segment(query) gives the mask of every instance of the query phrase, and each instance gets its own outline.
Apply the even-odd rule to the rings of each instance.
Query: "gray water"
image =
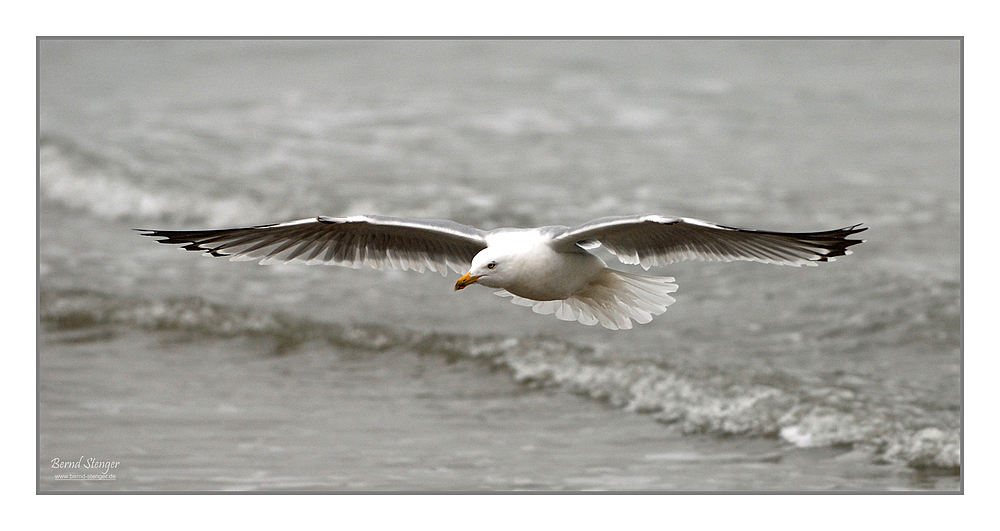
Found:
[[[40,197],[39,490],[391,490],[954,490],[960,488],[961,381],[959,43],[943,41],[44,41],[40,57]],[[853,255],[810,269],[743,263],[680,263],[654,272],[678,279],[677,303],[647,325],[616,332],[540,316],[479,289],[453,293],[454,276],[316,266],[268,266],[200,257],[138,236],[131,228],[221,228],[327,215],[375,214],[452,219],[479,227],[571,225],[601,216],[637,213],[679,214],[734,226],[787,231],[827,230],[864,221],[870,228]],[[81,469],[52,469],[52,461],[74,463],[82,457]],[[85,468],[87,461],[119,463],[112,469]],[[632,270],[605,253],[609,266]],[[91,477],[56,479],[67,472]]]

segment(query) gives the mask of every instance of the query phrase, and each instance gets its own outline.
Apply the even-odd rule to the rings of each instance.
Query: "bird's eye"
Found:
[[[491,262],[487,264],[487,268],[491,270],[495,269],[497,267],[497,263],[495,262]]]

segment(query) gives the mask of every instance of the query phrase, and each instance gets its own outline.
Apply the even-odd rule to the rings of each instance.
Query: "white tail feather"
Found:
[[[589,285],[568,299],[549,301],[535,301],[517,296],[505,290],[495,292],[497,296],[511,297],[514,304],[531,307],[534,312],[541,314],[553,314],[561,320],[577,321],[585,325],[594,325],[598,323],[611,330],[632,329],[632,319],[641,324],[649,323],[654,315],[661,315],[675,300],[670,294],[678,289],[673,277],[655,277],[631,274],[605,268]]]

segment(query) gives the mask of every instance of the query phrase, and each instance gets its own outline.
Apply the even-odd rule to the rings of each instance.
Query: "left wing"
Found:
[[[733,228],[695,219],[647,215],[600,218],[566,230],[553,238],[553,247],[569,249],[573,246],[586,247],[596,241],[616,255],[622,263],[640,265],[644,268],[687,260],[727,261],[744,260],[773,264],[799,266],[803,265],[814,266],[819,262],[835,261],[835,257],[852,254],[847,248],[865,241],[846,237],[868,229],[859,224],[839,229],[820,232],[790,233]]]

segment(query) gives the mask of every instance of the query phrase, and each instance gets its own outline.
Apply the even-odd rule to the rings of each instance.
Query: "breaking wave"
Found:
[[[694,369],[649,361],[615,362],[604,359],[592,347],[547,337],[485,336],[421,332],[375,324],[325,323],[277,312],[223,306],[195,297],[149,300],[85,290],[41,290],[39,313],[46,340],[65,342],[106,341],[127,330],[177,334],[190,338],[227,338],[250,337],[269,345],[273,355],[292,355],[301,344],[318,342],[363,351],[411,350],[420,354],[479,361],[509,371],[515,381],[525,386],[558,388],[638,414],[643,414],[688,433],[728,437],[774,437],[797,447],[831,446],[867,450],[875,461],[907,464],[911,468],[960,473],[961,449],[959,415],[948,407],[927,405],[916,395],[891,399],[872,395],[854,378],[844,377],[832,382],[787,377],[770,377],[767,384],[748,382],[711,369]]]

